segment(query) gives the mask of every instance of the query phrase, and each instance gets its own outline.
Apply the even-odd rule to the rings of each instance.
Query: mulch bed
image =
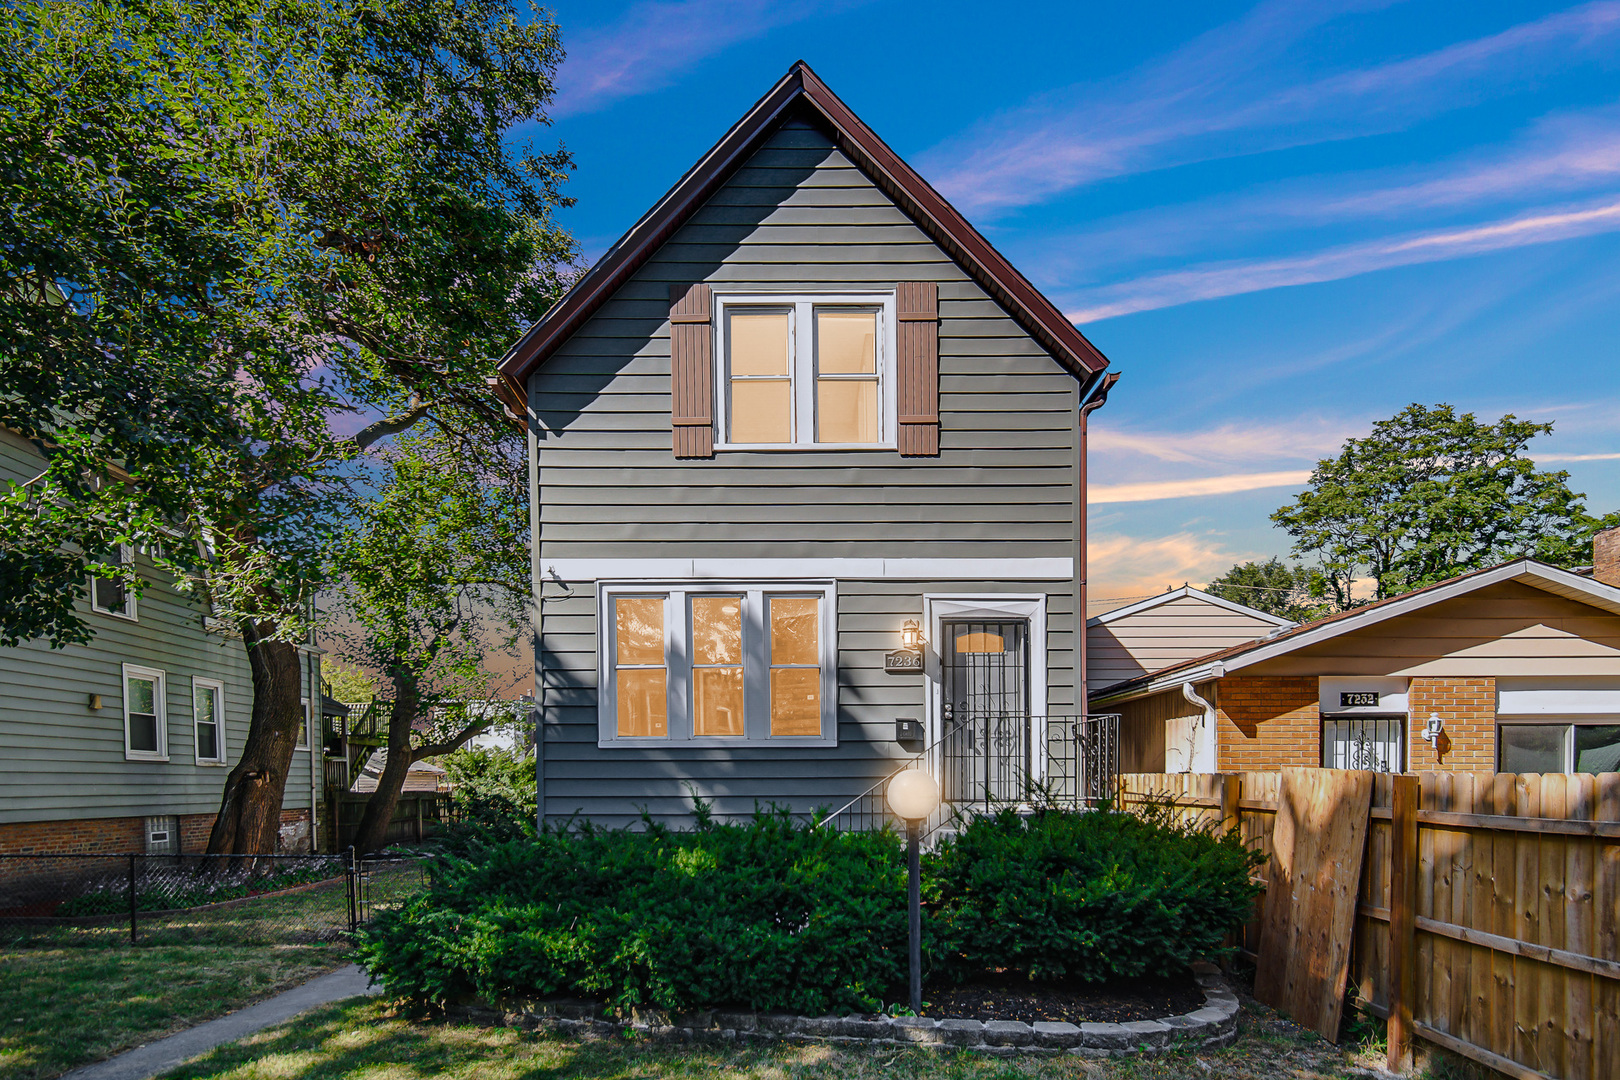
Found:
[[[1080,982],[1035,983],[1016,973],[987,973],[970,982],[949,987],[933,985],[924,989],[925,1012],[928,1016],[984,1020],[1048,1021],[1122,1023],[1188,1013],[1204,1006],[1204,995],[1189,973],[1173,978],[1115,980],[1101,984]]]

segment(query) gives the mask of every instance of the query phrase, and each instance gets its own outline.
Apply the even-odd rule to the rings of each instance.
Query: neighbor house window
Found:
[[[1405,716],[1367,716],[1355,715],[1322,720],[1321,763],[1323,767],[1381,772],[1404,772]]]
[[[817,297],[721,297],[718,394],[724,418],[723,445],[734,447],[877,447],[894,445],[893,350],[889,343],[893,324],[892,295]]]
[[[302,723],[297,737],[296,748],[303,749],[309,745],[309,734],[312,723],[312,708],[310,699],[304,697],[301,701],[302,711]]]
[[[192,681],[195,736],[195,759],[198,764],[222,764],[225,760],[224,694],[222,682],[195,677]]]
[[[600,709],[602,742],[656,745],[766,743],[774,745],[826,744],[836,741],[833,699],[832,587],[827,585],[694,585],[604,587],[602,591],[602,676]]]
[[[1498,725],[1498,767],[1500,772],[1515,773],[1571,772],[1592,774],[1620,771],[1620,725],[1608,718],[1594,723],[1504,723]]]
[[[167,760],[165,674],[160,670],[125,664],[123,668],[126,759],[137,760]]]
[[[91,608],[95,611],[131,619],[136,619],[136,598],[122,577],[106,577],[92,576],[90,587]],[[113,551],[104,556],[101,561],[114,566],[129,566],[133,561],[133,549],[127,545],[121,545]]]

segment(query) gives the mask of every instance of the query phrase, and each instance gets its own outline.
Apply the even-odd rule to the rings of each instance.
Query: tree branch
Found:
[[[402,413],[381,419],[369,425],[356,434],[352,440],[356,448],[363,451],[382,439],[405,431],[429,414],[433,407],[433,403],[424,401],[419,396],[413,395],[409,407]]]

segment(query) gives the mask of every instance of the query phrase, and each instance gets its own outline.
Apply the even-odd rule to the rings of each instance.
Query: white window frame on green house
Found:
[[[306,749],[309,745],[309,739],[312,720],[311,700],[307,697],[302,697],[301,702],[303,714],[303,720],[295,747],[297,749]]]
[[[166,674],[162,670],[124,662],[122,666],[122,686],[125,759],[133,761],[168,761],[166,689]],[[130,688],[132,678],[150,681],[153,685],[153,706],[156,714],[138,714],[154,716],[155,737],[156,749],[151,751],[134,749],[131,737],[131,697]]]
[[[89,600],[92,611],[138,622],[137,599],[133,590],[121,579],[103,578],[91,573],[89,585]],[[104,606],[101,602],[99,589],[103,584],[117,588],[122,592],[123,602],[120,608]],[[128,566],[133,564],[133,549],[130,545],[120,544],[118,552],[118,565]]]
[[[895,298],[893,291],[842,291],[823,293],[804,292],[784,293],[715,294],[715,450],[877,450],[898,448],[897,432]],[[822,442],[817,439],[816,397],[818,378],[838,379],[844,376],[822,376],[818,369],[815,314],[822,309],[876,312],[877,318],[874,365],[877,385],[878,438],[871,442]],[[789,379],[791,387],[792,421],[789,441],[764,443],[733,440],[731,433],[731,351],[729,315],[751,309],[789,312]]]
[[[837,745],[836,585],[832,582],[690,581],[686,582],[603,584],[598,590],[598,695],[599,747],[821,747]],[[742,599],[741,634],[742,664],[743,670],[744,734],[740,736],[696,736],[694,730],[691,600],[705,597],[737,597]],[[616,600],[633,598],[664,599],[664,670],[666,674],[666,734],[662,736],[619,736]],[[810,598],[817,600],[819,735],[772,736],[771,731],[771,673],[799,665],[772,663],[768,603],[777,599]],[[627,669],[649,665],[624,665]]]
[[[224,684],[221,680],[192,676],[192,690],[194,733],[194,753],[195,763],[200,766],[219,766],[227,763]],[[202,753],[202,729],[205,725],[202,716],[200,705],[205,695],[211,695],[213,703],[212,718],[208,725],[214,729],[215,755],[209,756]]]

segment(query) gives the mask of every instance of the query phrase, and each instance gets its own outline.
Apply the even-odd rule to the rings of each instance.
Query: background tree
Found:
[[[1324,585],[1319,574],[1306,567],[1286,563],[1275,557],[1262,563],[1250,561],[1236,565],[1204,586],[1203,591],[1297,623],[1309,621],[1329,612],[1332,608],[1320,596]]]
[[[1355,605],[1350,586],[1360,576],[1374,579],[1376,600],[1396,595],[1469,571],[1526,556],[1560,567],[1590,564],[1593,534],[1620,522],[1620,513],[1598,518],[1586,512],[1583,495],[1569,489],[1567,471],[1538,471],[1526,451],[1531,438],[1552,432],[1552,424],[1523,421],[1510,414],[1489,425],[1444,404],[1429,408],[1414,403],[1391,419],[1375,423],[1369,437],[1347,440],[1337,458],[1319,460],[1306,490],[1271,517],[1294,537],[1293,555],[1317,560],[1324,592],[1339,610]]]
[[[377,694],[379,686],[375,676],[356,665],[348,663],[336,657],[323,660],[322,675],[329,685],[332,696],[338,701],[347,703],[371,701]]]
[[[307,636],[310,602],[357,460],[391,436],[429,418],[469,440],[510,427],[485,384],[513,335],[557,297],[575,249],[549,218],[570,165],[566,154],[508,150],[509,128],[543,117],[560,51],[553,22],[538,16],[521,25],[506,0],[239,0],[205,5],[179,0],[60,4],[37,0],[15,4],[0,33],[0,176],[11,211],[0,220],[0,422],[26,432],[50,461],[39,477],[0,498],[0,642],[43,636],[58,647],[90,636],[75,607],[89,569],[132,575],[98,560],[120,541],[152,545],[161,568],[241,629],[253,675],[254,708],[241,759],[228,775],[210,851],[270,851],[301,716],[295,643]]]
[[[411,763],[447,754],[508,716],[495,699],[502,681],[486,664],[486,654],[497,646],[510,651],[524,628],[530,592],[526,477],[523,440],[512,437],[489,448],[480,459],[469,460],[466,446],[438,431],[402,436],[385,456],[386,476],[376,495],[358,505],[332,563],[338,601],[331,635],[345,659],[382,673],[384,699],[391,703],[386,761],[359,823],[354,846],[363,851],[381,848]]]

